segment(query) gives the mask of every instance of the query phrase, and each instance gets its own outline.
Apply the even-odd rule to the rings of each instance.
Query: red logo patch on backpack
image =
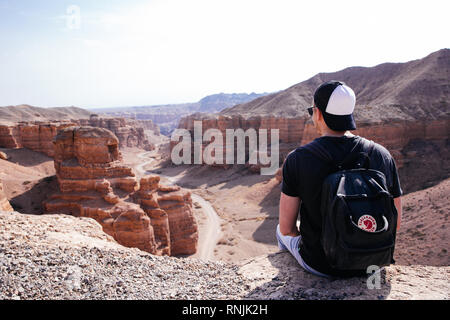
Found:
[[[360,217],[358,221],[358,227],[363,230],[370,232],[375,232],[377,227],[377,224],[375,219],[370,215],[364,215]]]

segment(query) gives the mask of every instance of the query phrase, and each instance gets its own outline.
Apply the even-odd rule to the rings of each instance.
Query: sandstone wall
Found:
[[[450,122],[449,118],[440,120],[392,121],[388,123],[371,124],[367,123],[358,124],[358,128],[353,133],[374,141],[386,147],[395,159],[399,169],[407,162],[411,160],[410,157],[415,155],[404,154],[402,151],[409,142],[416,139],[439,141],[444,141],[449,138]],[[305,126],[304,134],[300,142],[301,146],[314,140],[318,136],[311,122]]]
[[[31,123],[25,122],[14,125],[0,125],[0,147],[17,149],[15,148],[27,148],[37,152],[41,152],[51,157],[54,155],[53,144],[52,142],[58,131],[62,129],[75,124],[74,122],[63,122],[43,123],[35,122]]]
[[[141,179],[140,184],[140,189],[134,194],[135,200],[148,215],[151,218],[157,244],[157,248],[164,254],[169,252],[172,255],[191,254],[196,253],[198,237],[198,229],[192,209],[192,201],[190,192],[177,186],[163,186],[159,184],[160,177],[156,175],[152,175]]]
[[[180,120],[179,128],[190,130],[192,137],[194,134],[194,121],[202,121],[202,133],[212,128],[219,129],[225,138],[226,129],[241,129],[245,130],[252,128],[256,130],[263,129],[279,129],[279,138],[281,143],[293,143],[301,141],[307,119],[303,118],[286,118],[266,117],[256,116],[248,119],[238,116],[220,116],[209,119],[199,119],[194,116],[188,116]]]
[[[280,166],[289,152],[297,147],[308,143],[318,137],[311,121],[307,118],[289,118],[261,117],[245,118],[241,116],[220,116],[203,119],[197,116],[191,116],[180,119],[179,129],[188,129],[193,139],[194,135],[194,121],[202,121],[202,133],[211,128],[215,128],[221,130],[224,140],[224,156],[228,146],[225,142],[225,136],[226,129],[241,129],[246,130],[253,127],[255,130],[268,129],[268,143],[270,143],[270,129],[279,129],[280,153]],[[411,159],[408,158],[415,155],[402,154],[403,148],[411,141],[417,139],[440,141],[445,141],[449,136],[449,129],[450,119],[445,118],[436,120],[396,120],[380,123],[368,123],[366,122],[358,123],[358,130],[354,131],[353,133],[370,139],[386,147],[394,157],[400,167]],[[247,166],[254,171],[258,171],[260,166]],[[246,144],[246,157],[247,161],[249,157],[248,150],[248,144]],[[178,143],[171,141],[171,149]],[[204,149],[210,142],[203,142]]]
[[[124,165],[119,150],[119,140],[110,130],[94,127],[71,127],[60,131],[55,138],[55,154],[54,159],[57,178],[61,192],[50,196],[42,205],[47,213],[63,213],[76,216],[93,218],[101,224],[105,232],[113,237],[119,243],[125,246],[134,247],[157,255],[170,255],[193,254],[197,251],[198,229],[192,209],[192,200],[189,192],[178,187],[167,187],[159,185],[159,176],[150,176],[143,178],[138,182],[131,168]]]
[[[159,136],[160,134],[160,128],[151,120],[134,120],[135,123],[140,127],[144,128],[144,130],[149,130],[153,131],[155,135]]]
[[[208,129],[218,129],[222,134],[224,146],[223,151],[223,160],[224,164],[220,165],[214,164],[216,166],[221,166],[225,168],[230,167],[225,163],[227,148],[234,148],[234,159],[236,164],[238,152],[237,139],[233,141],[226,141],[226,129],[242,129],[245,133],[249,129],[255,129],[258,137],[260,129],[267,129],[267,134],[268,152],[263,154],[270,155],[271,129],[279,129],[279,162],[281,163],[286,156],[301,140],[303,136],[307,119],[303,118],[290,118],[260,117],[258,116],[247,119],[239,116],[234,117],[221,115],[213,118],[205,119],[198,119],[193,115],[181,119],[179,126],[180,129],[187,129],[194,140],[194,121],[201,121],[202,125],[202,136]],[[249,145],[247,140],[245,147],[245,161],[250,170],[258,173],[262,165],[258,164],[254,165],[248,163],[249,157]],[[202,151],[211,143],[209,142],[202,142]],[[179,143],[175,141],[171,141],[170,146],[170,151],[172,148]],[[194,162],[193,153],[190,161]],[[192,144],[191,151],[195,150]]]
[[[78,120],[79,125],[96,127],[105,128],[111,131],[118,137],[119,141],[119,147],[135,147],[142,148],[148,151],[154,150],[154,146],[148,141],[144,132],[144,128],[138,124],[139,123],[134,120],[122,118],[100,118],[93,114],[89,120],[85,119]]]
[[[119,147],[135,147],[144,149],[148,151],[154,150],[155,146],[148,141],[144,132],[144,128],[132,120],[121,118],[105,119],[94,116],[89,119],[85,119],[57,122],[21,122],[17,124],[8,124],[0,125],[0,147],[9,148],[27,148],[37,152],[41,152],[51,157],[54,157],[53,140],[59,131],[70,126],[90,126],[94,127],[105,128],[113,132],[117,137],[119,141]]]

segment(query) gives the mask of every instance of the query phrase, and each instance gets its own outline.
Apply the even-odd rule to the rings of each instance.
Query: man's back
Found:
[[[300,219],[300,232],[301,236],[300,253],[306,264],[320,272],[331,275],[343,276],[356,274],[347,272],[342,272],[332,269],[326,261],[320,241],[322,229],[322,221],[320,211],[321,188],[323,181],[332,171],[330,164],[307,150],[307,146],[302,146],[289,154],[283,167],[283,174],[282,193],[292,197],[297,197],[301,198]],[[402,193],[400,186],[395,162],[389,152],[379,144],[375,144],[370,159],[370,168],[381,171],[385,174],[388,188],[394,198],[399,197]],[[312,142],[322,145],[328,152],[337,164],[347,157],[351,150],[358,144],[355,152],[367,152],[366,148],[363,143],[359,143],[364,138],[357,136],[342,136],[338,137],[328,136],[323,136]]]

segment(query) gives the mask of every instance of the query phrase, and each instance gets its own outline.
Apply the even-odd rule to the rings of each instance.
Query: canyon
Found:
[[[248,144],[245,149],[246,165],[172,165],[169,154],[178,141],[155,142],[148,137],[165,139],[154,122],[143,120],[137,113],[138,109],[122,110],[112,118],[73,109],[65,116],[52,117],[41,112],[38,120],[32,116],[39,110],[27,108],[15,119],[8,108],[3,114],[16,121],[1,121],[0,130],[0,212],[0,232],[0,266],[0,279],[13,279],[0,282],[0,298],[5,291],[11,297],[72,297],[114,297],[117,292],[127,297],[191,298],[304,299],[388,299],[429,298],[448,299],[449,258],[448,253],[448,225],[450,174],[448,79],[450,60],[449,49],[444,49],[418,60],[402,63],[390,63],[368,68],[354,67],[333,73],[322,73],[282,91],[262,96],[213,114],[197,105],[192,108],[205,113],[186,112],[177,126],[194,136],[194,121],[201,121],[203,134],[210,129],[218,129],[226,138],[226,130],[267,129],[270,149],[270,131],[279,130],[280,150],[278,164],[282,164],[288,152],[319,137],[305,109],[310,105],[314,90],[323,80],[340,79],[353,87],[358,96],[355,114],[358,129],[352,132],[384,145],[395,158],[404,192],[402,226],[398,233],[395,256],[396,263],[383,271],[381,290],[368,290],[365,278],[334,280],[320,279],[302,270],[290,254],[279,252],[274,233],[278,223],[281,173],[280,169],[274,176],[259,175],[263,164],[251,165]],[[49,274],[50,291],[42,294],[36,288],[28,289],[26,281],[8,271],[21,273],[24,269],[36,284]],[[53,264],[65,270],[63,286],[55,282]],[[71,268],[78,268],[78,260],[81,270],[73,273],[81,279],[80,290],[73,288]],[[177,121],[161,112],[164,108],[153,113],[172,125]],[[221,106],[221,99],[212,99],[216,112]],[[35,259],[29,255],[29,247],[41,254]],[[26,288],[21,292],[16,290],[16,283]],[[80,116],[70,116],[71,112],[80,112]],[[231,145],[225,143],[224,155]],[[205,149],[211,141],[202,141]],[[133,292],[123,293],[124,286]],[[68,292],[59,289],[68,285]]]
[[[119,243],[125,246],[137,248],[158,255],[188,255],[196,252],[198,239],[197,224],[192,211],[192,201],[190,192],[177,186],[164,186],[159,183],[160,178],[155,175],[142,177],[139,182],[132,169],[124,164],[119,149],[119,139],[110,131],[103,128],[72,126],[59,131],[54,142],[54,163],[60,192],[51,195],[43,204],[45,213],[62,213],[80,217],[91,217],[102,225],[104,232],[110,235]]]

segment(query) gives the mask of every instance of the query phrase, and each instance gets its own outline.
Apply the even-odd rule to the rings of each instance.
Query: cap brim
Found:
[[[322,112],[325,122],[330,129],[335,131],[339,131],[356,130],[356,124],[354,120],[353,114],[347,115],[334,115],[324,112]]]

